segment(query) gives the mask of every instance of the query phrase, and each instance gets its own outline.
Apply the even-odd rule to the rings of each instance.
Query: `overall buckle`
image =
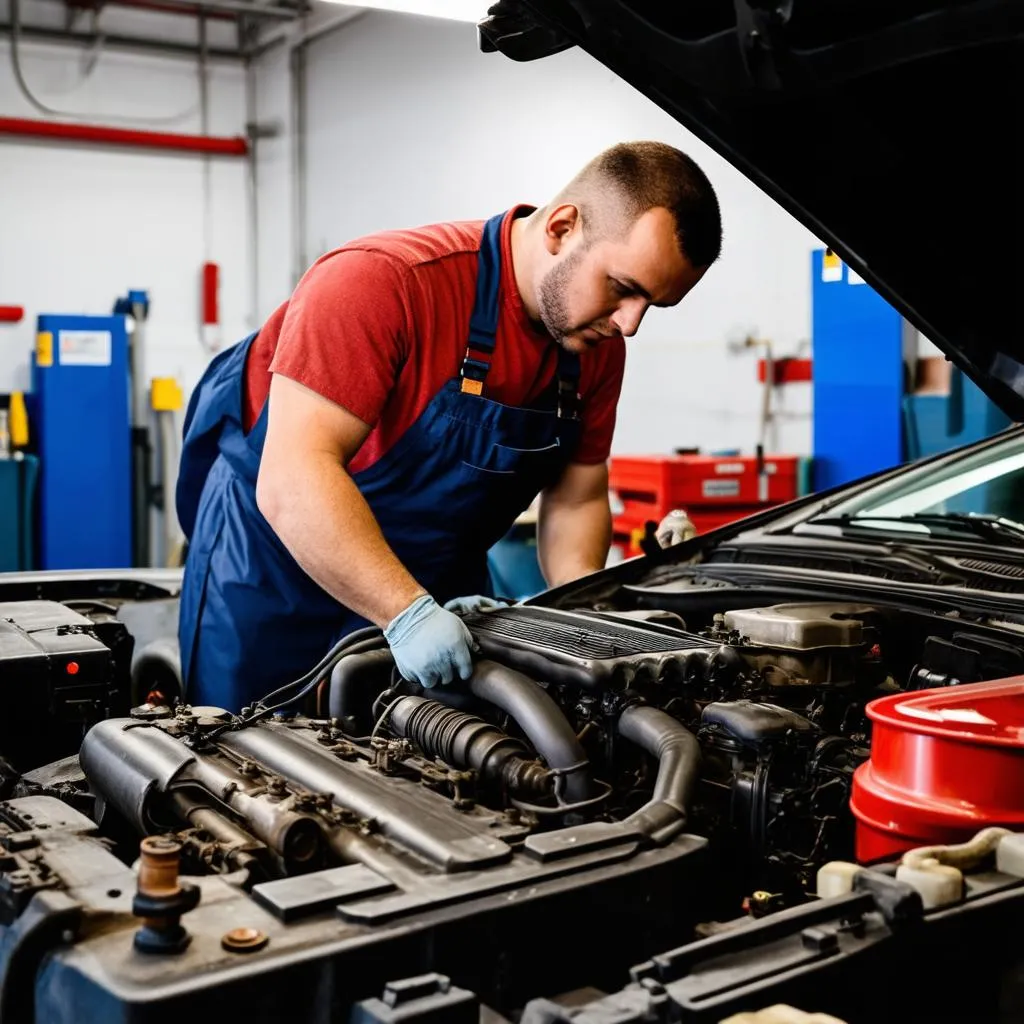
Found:
[[[462,363],[460,392],[480,397],[483,390],[483,385],[490,367],[488,362],[472,358],[469,354],[469,347]]]
[[[559,419],[580,420],[581,397],[577,390],[577,381],[559,377],[558,384],[557,415]]]

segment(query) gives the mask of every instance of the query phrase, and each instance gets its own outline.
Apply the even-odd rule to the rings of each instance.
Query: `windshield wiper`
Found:
[[[819,517],[809,520],[807,525],[829,525],[841,527],[855,527],[862,524],[879,523],[907,523],[920,525],[928,528],[929,535],[935,536],[933,528],[948,530],[953,533],[966,532],[989,542],[1014,546],[1024,546],[1024,525],[998,516],[967,513],[915,513],[902,516],[895,516],[864,514],[845,514]]]

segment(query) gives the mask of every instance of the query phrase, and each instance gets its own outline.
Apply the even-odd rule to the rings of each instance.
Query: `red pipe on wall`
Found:
[[[48,138],[131,147],[231,156],[247,156],[249,147],[244,137],[221,137],[148,131],[15,118],[0,118],[0,135],[4,134],[29,138]]]
[[[20,306],[4,305],[0,305],[0,322],[17,323],[24,317],[24,308]]]
[[[209,326],[216,325],[219,321],[218,299],[219,265],[213,262],[205,262],[202,269],[202,324]]]

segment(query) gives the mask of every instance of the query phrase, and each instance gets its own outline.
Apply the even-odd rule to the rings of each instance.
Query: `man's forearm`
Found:
[[[309,576],[347,608],[383,627],[426,591],[403,566],[386,541],[366,501],[347,472],[329,453],[304,453],[301,464],[278,470],[273,466],[262,466],[257,495],[262,513],[297,562]]]
[[[611,540],[611,515],[606,493],[587,501],[576,503],[563,503],[553,500],[543,500],[538,527],[538,553],[541,569],[549,586],[555,587],[604,568],[606,564]]]

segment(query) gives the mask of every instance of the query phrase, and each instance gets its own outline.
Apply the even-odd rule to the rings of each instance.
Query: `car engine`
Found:
[[[129,674],[120,634],[103,611],[55,626],[60,606],[5,605],[5,620],[24,644],[33,645],[39,685],[85,732],[79,748],[42,767],[8,764],[0,803],[0,909],[7,942],[22,953],[22,972],[0,981],[0,1017],[6,1001],[35,1008],[28,1019],[70,1022],[83,1007],[124,1021],[161,1019],[212,1004],[332,1021],[340,1008],[373,994],[394,977],[441,969],[507,1013],[543,992],[569,989],[601,969],[610,977],[683,936],[715,934],[721,920],[763,916],[812,898],[817,868],[853,854],[853,818],[848,810],[854,771],[871,753],[865,706],[873,698],[924,685],[958,682],[942,674],[949,648],[968,650],[963,634],[931,637],[909,650],[897,611],[852,602],[789,603],[716,611],[688,625],[676,610],[503,607],[465,619],[481,649],[475,673],[465,686],[423,690],[399,677],[380,631],[364,630],[345,639],[319,665],[238,716],[170,696],[165,662],[136,658]],[[90,700],[68,698],[69,666],[97,647],[111,651],[108,679],[93,679]],[[979,672],[992,652],[992,641],[974,643]],[[99,641],[104,634],[121,644],[121,658]],[[26,607],[43,629],[25,630]]]

